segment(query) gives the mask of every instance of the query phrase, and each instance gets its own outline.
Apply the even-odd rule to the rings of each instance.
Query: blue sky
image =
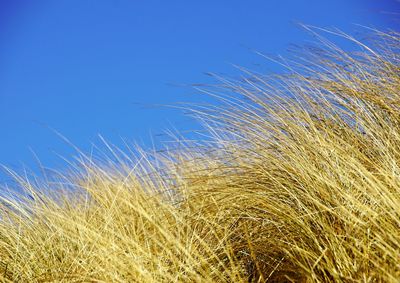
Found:
[[[325,1],[317,0],[211,1],[97,0],[39,1],[17,0],[0,0],[0,163],[19,170],[24,166],[38,170],[32,150],[46,166],[61,168],[62,163],[57,154],[70,158],[74,153],[73,149],[62,141],[50,128],[58,131],[84,150],[89,150],[92,142],[97,142],[99,134],[112,143],[122,145],[121,137],[150,147],[153,139],[157,141],[164,130],[173,127],[182,130],[196,128],[192,121],[180,111],[159,107],[143,107],[147,105],[194,101],[201,102],[207,99],[186,86],[193,83],[210,83],[210,78],[203,73],[235,74],[232,64],[265,71],[274,71],[276,66],[253,53],[250,48],[269,54],[284,54],[291,43],[301,44],[310,39],[308,34],[295,25],[297,21],[322,27],[336,27],[350,33],[362,30],[357,24],[380,28],[399,28],[395,13],[400,11],[397,0],[345,0]],[[7,177],[1,177],[0,181],[6,181]]]

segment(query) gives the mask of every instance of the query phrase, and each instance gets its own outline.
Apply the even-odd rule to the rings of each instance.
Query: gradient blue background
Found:
[[[39,1],[17,0],[0,0],[0,163],[19,170],[25,166],[38,170],[31,149],[37,154],[44,165],[62,169],[62,163],[55,153],[71,158],[74,150],[49,129],[56,129],[83,150],[90,150],[91,142],[98,140],[97,135],[101,134],[109,141],[118,145],[122,144],[121,136],[131,141],[137,141],[146,147],[152,146],[152,138],[159,147],[157,135],[172,127],[182,130],[197,127],[182,112],[164,108],[142,106],[154,104],[171,104],[181,101],[202,101],[207,100],[185,85],[211,82],[204,72],[211,72],[231,74],[236,72],[231,63],[255,69],[274,70],[275,66],[251,52],[249,48],[270,54],[284,54],[290,43],[303,44],[310,36],[296,26],[296,21],[323,27],[337,27],[349,33],[361,30],[356,24],[380,28],[398,29],[397,14],[400,8],[396,0],[345,0],[325,1],[317,0],[211,1],[97,0]],[[0,181],[8,181],[7,177],[1,175]]]

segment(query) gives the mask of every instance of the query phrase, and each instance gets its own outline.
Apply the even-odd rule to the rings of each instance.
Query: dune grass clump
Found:
[[[201,90],[219,98],[219,106],[195,107],[191,111],[202,118],[210,137],[201,142],[181,142],[177,149],[151,155],[143,152],[130,156],[109,146],[114,159],[96,163],[90,156],[82,156],[77,169],[55,182],[34,182],[26,178],[15,177],[25,192],[17,198],[3,198],[1,205],[0,240],[0,279],[5,282],[278,282],[398,282],[400,278],[400,59],[398,52],[400,40],[399,34],[378,32],[369,46],[357,41],[356,52],[346,52],[321,38],[324,47],[302,50],[293,62],[287,64],[288,72],[279,76],[265,76],[245,71],[242,79],[219,78],[218,86]]]

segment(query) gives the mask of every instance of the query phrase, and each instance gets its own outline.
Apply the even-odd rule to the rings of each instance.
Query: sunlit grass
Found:
[[[179,142],[177,149],[151,154],[138,150],[127,155],[108,144],[112,159],[95,162],[92,157],[82,155],[78,167],[58,179],[57,183],[14,177],[26,192],[16,200],[4,197],[1,206],[0,239],[0,277],[3,281],[40,282],[54,281],[77,282],[370,282],[398,282],[400,275],[400,63],[398,34],[377,32],[370,48],[357,41],[358,51],[353,53],[343,51],[321,38],[324,49],[303,50],[295,61],[287,63],[288,73],[282,76],[268,77],[245,71],[242,79],[219,78],[218,87],[200,89],[216,97],[223,105],[191,108],[192,113],[202,119],[211,138],[201,142]]]

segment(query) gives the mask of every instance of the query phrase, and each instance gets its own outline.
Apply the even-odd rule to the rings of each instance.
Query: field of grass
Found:
[[[57,178],[35,180],[31,178],[14,176],[25,192],[17,197],[3,197],[0,206],[0,279],[4,282],[360,282],[400,282],[400,60],[400,36],[395,33],[374,32],[367,42],[356,42],[349,36],[341,35],[357,45],[356,52],[346,52],[314,33],[321,44],[317,47],[300,49],[292,59],[284,62],[288,72],[277,76],[253,73],[243,70],[243,77],[238,79],[220,78],[215,86],[200,89],[218,100],[217,106],[195,106],[190,110],[208,130],[203,141],[178,141],[173,149],[151,154],[139,149],[132,153],[123,152],[109,145],[110,159],[81,155],[78,165]]]

